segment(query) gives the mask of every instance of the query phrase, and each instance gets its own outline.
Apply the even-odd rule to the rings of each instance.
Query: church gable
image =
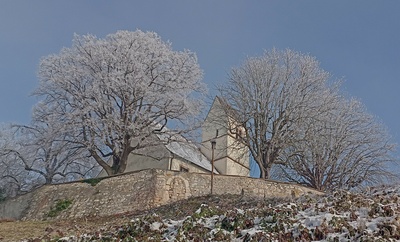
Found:
[[[202,129],[202,140],[201,151],[208,159],[212,160],[212,156],[214,155],[214,165],[221,174],[234,175],[249,176],[249,155],[247,147],[240,141],[241,138],[244,133],[244,129],[234,120],[229,117],[230,107],[223,99],[216,97],[204,122]],[[212,150],[211,142],[215,142],[216,145],[214,150]]]

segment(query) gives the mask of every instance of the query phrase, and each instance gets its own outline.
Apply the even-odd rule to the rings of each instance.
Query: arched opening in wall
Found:
[[[188,186],[187,181],[186,181],[180,177],[173,177],[169,182],[169,187],[168,191],[169,201],[172,202],[180,200],[185,199],[189,196]]]

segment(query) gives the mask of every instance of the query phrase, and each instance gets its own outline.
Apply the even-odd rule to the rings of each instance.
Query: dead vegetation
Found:
[[[157,214],[166,219],[181,219],[190,215],[203,204],[220,207],[225,209],[242,208],[244,209],[262,205],[266,203],[277,203],[283,200],[277,199],[264,200],[260,199],[246,198],[237,195],[224,195],[220,196],[208,196],[192,198],[156,208],[150,210],[138,212],[133,212],[104,217],[91,217],[69,220],[55,221],[51,220],[47,221],[16,221],[12,219],[4,219],[0,220],[0,242],[13,241],[49,241],[53,240],[57,242],[57,238],[72,235],[77,236],[94,231],[104,230],[113,226],[128,223],[135,217],[142,217],[153,214]]]

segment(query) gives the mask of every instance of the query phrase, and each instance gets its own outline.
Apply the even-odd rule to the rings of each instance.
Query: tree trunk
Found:
[[[130,151],[127,147],[123,152],[120,158],[119,159],[118,169],[116,169],[116,173],[114,174],[119,174],[125,172],[127,165],[128,160],[130,152]]]
[[[113,168],[104,161],[95,151],[91,150],[90,151],[90,152],[92,156],[101,167],[106,171],[107,175],[109,175],[109,176],[114,174]]]
[[[262,179],[266,179],[266,176],[265,169],[264,169],[260,166],[259,165],[260,169],[260,178]]]
[[[272,165],[273,164],[274,164],[275,159],[273,158],[276,158],[272,156],[270,150],[269,152],[270,148],[268,148],[266,152],[263,152],[262,157],[262,162],[261,160],[262,166],[260,166],[260,171],[261,171],[260,175],[262,179],[269,179],[270,177],[270,172]]]
[[[52,180],[53,176],[52,175],[48,175],[46,176],[45,177],[45,183],[46,185],[51,184],[52,184],[52,182],[53,178]]]

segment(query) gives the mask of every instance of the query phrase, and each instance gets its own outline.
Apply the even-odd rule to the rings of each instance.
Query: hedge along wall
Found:
[[[166,204],[183,199],[210,194],[211,179],[210,174],[190,173],[151,169],[128,173],[103,179],[97,183],[90,184],[84,181],[62,184],[45,186],[33,192],[4,202],[0,204],[0,218],[11,218],[27,220],[62,219],[80,218],[91,216],[104,216],[128,212],[144,210]],[[246,177],[219,175],[214,175],[214,194],[239,194],[261,198],[280,197],[297,197],[306,193],[323,194],[315,190],[294,184],[277,182]]]

